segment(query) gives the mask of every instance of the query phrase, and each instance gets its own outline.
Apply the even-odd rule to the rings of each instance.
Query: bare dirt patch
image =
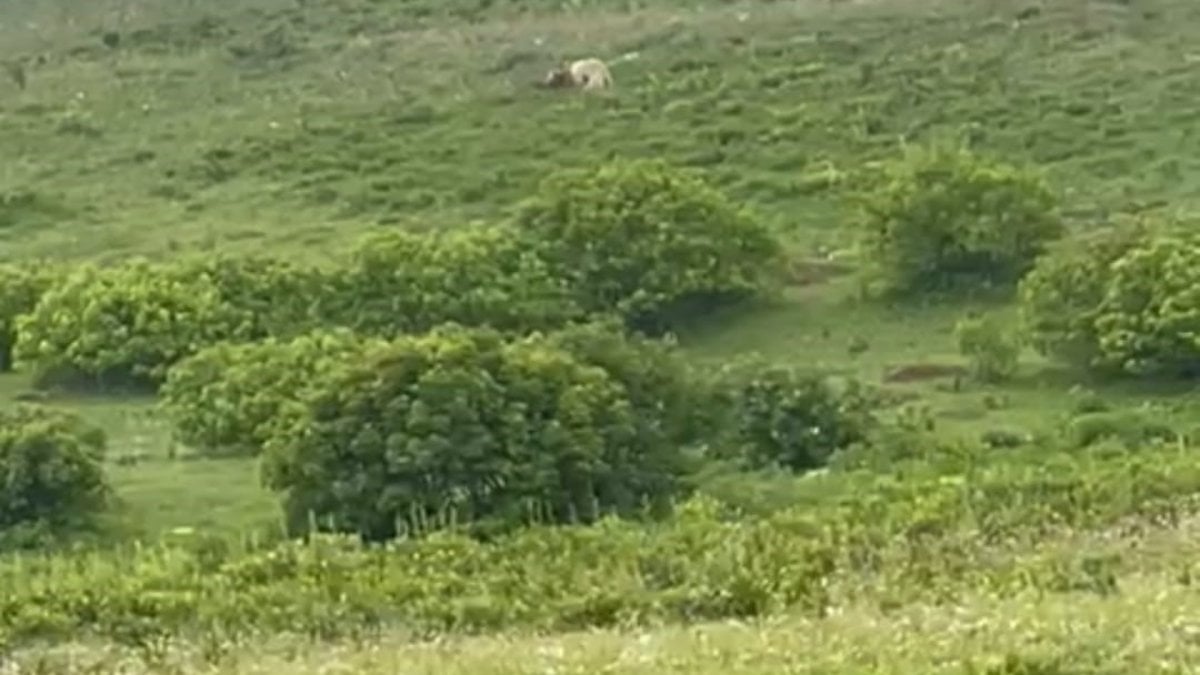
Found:
[[[900,366],[890,369],[884,377],[884,382],[891,383],[909,383],[937,379],[966,377],[969,373],[964,366],[952,364],[924,363],[915,363]]]
[[[787,278],[791,285],[803,287],[825,283],[832,279],[852,273],[855,267],[845,263],[816,259],[792,260],[788,266]]]

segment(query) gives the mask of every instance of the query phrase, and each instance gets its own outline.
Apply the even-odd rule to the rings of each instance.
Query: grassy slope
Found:
[[[376,223],[402,221],[431,226],[497,216],[548,169],[612,155],[657,155],[710,170],[714,178],[787,232],[805,240],[842,239],[839,181],[907,141],[947,131],[970,134],[980,147],[1045,164],[1079,215],[1150,207],[1165,200],[1183,208],[1198,194],[1190,177],[1199,169],[1193,103],[1199,89],[1189,57],[1191,27],[1200,9],[1178,0],[1158,0],[1129,8],[1113,3],[1064,2],[1014,31],[1010,23],[1020,4],[1005,2],[774,3],[682,9],[662,0],[638,11],[613,11],[611,2],[577,12],[515,18],[508,4],[481,12],[469,22],[451,17],[414,19],[408,2],[289,3],[257,0],[272,11],[206,15],[199,4],[189,13],[161,0],[142,0],[123,27],[124,46],[108,51],[90,28],[123,26],[111,14],[75,20],[76,29],[43,27],[40,41],[9,22],[0,58],[44,56],[46,64],[29,66],[25,92],[5,83],[0,108],[0,155],[8,158],[0,187],[10,198],[0,219],[4,258],[25,255],[115,256],[133,252],[162,254],[181,246],[264,246],[314,254]],[[529,84],[561,55],[597,54],[612,59],[634,51],[639,58],[614,65],[619,87],[613,96],[595,100],[537,92]],[[38,26],[59,26],[48,9]]]

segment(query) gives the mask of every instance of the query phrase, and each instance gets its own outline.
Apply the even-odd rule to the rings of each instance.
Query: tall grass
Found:
[[[790,504],[749,516],[724,501],[702,495],[685,504],[667,524],[643,525],[611,520],[594,527],[536,528],[485,543],[445,531],[380,547],[365,547],[353,539],[314,535],[306,542],[234,546],[219,538],[197,537],[116,552],[14,556],[0,563],[0,631],[11,644],[87,637],[146,648],[172,636],[202,641],[216,635],[242,639],[294,632],[317,639],[370,635],[387,628],[421,636],[518,630],[551,631],[764,616],[797,611],[819,617],[851,602],[944,602],[982,589],[1001,598],[1032,589],[1052,593],[1079,587],[1102,588],[1108,575],[1119,575],[1121,561],[1088,561],[1067,547],[1048,557],[1031,557],[1041,545],[1074,532],[1098,531],[1122,522],[1172,523],[1191,511],[1190,496],[1200,489],[1200,468],[1185,447],[1153,446],[1131,452],[1115,445],[1072,452],[1033,448],[988,458],[978,449],[944,450],[926,457],[895,462],[888,470],[846,470],[796,480]]]

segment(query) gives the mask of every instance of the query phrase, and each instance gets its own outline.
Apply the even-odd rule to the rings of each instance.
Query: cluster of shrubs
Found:
[[[795,369],[750,361],[714,371],[686,363],[660,336],[688,314],[772,293],[783,248],[769,230],[696,177],[658,162],[634,161],[551,174],[505,226],[431,234],[388,232],[364,238],[341,263],[319,269],[264,257],[196,256],[168,263],[134,261],[110,267],[83,266],[68,272],[33,265],[0,269],[0,366],[26,368],[42,382],[145,386],[155,390],[179,440],[202,452],[260,455],[266,484],[281,494],[292,527],[324,526],[382,539],[449,511],[491,534],[523,522],[592,522],[608,515],[655,515],[691,490],[689,477],[700,460],[723,457],[753,470],[775,466],[799,473],[825,465],[834,451],[868,441],[877,402],[857,384]],[[863,202],[866,265],[892,294],[911,295],[1019,285],[1022,332],[995,316],[968,316],[955,327],[959,348],[983,381],[1011,377],[1022,345],[1084,367],[1131,373],[1193,374],[1200,365],[1200,236],[1181,228],[1116,228],[1082,241],[1066,241],[1054,196],[1037,175],[962,151],[937,147],[909,154],[887,170],[885,185]],[[17,437],[35,422],[16,420]]]
[[[587,323],[549,332],[510,337],[494,329],[444,324],[428,332],[389,339],[362,339],[349,332],[305,335],[288,342],[275,341],[210,347],[172,367],[162,391],[162,409],[186,442],[205,451],[260,453],[267,485],[281,493],[293,532],[316,526],[386,540],[421,523],[456,518],[482,537],[530,523],[594,522],[607,515],[635,518],[666,514],[673,503],[691,493],[690,477],[705,457],[733,457],[751,469],[777,466],[799,472],[820,466],[835,449],[862,439],[874,422],[867,395],[852,385],[832,386],[824,375],[775,366],[743,367],[736,374],[714,373],[688,364],[674,348],[658,340],[627,335],[611,323]]]
[[[666,332],[683,311],[700,312],[720,304],[770,292],[780,268],[782,246],[769,230],[700,179],[657,161],[616,162],[586,171],[564,171],[550,175],[508,225],[430,234],[388,232],[365,237],[343,261],[325,268],[307,267],[263,256],[196,256],[159,264],[139,259],[110,267],[80,266],[67,272],[33,265],[0,269],[0,366],[28,368],[42,381],[159,386],[171,365],[201,348],[222,341],[242,342],[270,337],[285,339],[320,328],[345,327],[361,334],[388,338],[426,331],[448,322],[518,333],[556,328],[578,320],[615,315],[637,331]]]
[[[955,327],[959,351],[970,360],[974,376],[986,381],[1004,380],[1015,372],[1020,351],[1026,344],[1048,358],[1102,375],[1189,377],[1200,373],[1200,236],[1191,222],[1138,222],[1100,227],[1068,238],[1056,197],[1038,173],[977,155],[964,149],[937,145],[914,150],[886,167],[881,185],[861,199],[861,249],[869,281],[889,295],[909,298],[993,289],[1018,291],[1019,317],[967,316]]]
[[[452,512],[483,534],[526,522],[593,522],[607,515],[658,515],[691,489],[688,477],[708,444],[753,466],[776,464],[798,471],[818,466],[835,447],[859,438],[870,417],[817,374],[764,367],[719,376],[688,365],[661,335],[690,313],[771,293],[783,247],[768,229],[696,177],[657,162],[634,161],[550,175],[507,225],[431,234],[388,232],[363,238],[337,265],[309,267],[265,256],[194,255],[169,262],[135,260],[108,267],[85,265],[68,271],[32,266],[4,268],[0,299],[0,363],[29,371],[41,385],[97,388],[140,387],[156,393],[179,441],[200,452],[260,456],[266,484],[280,493],[292,527],[303,530],[314,520],[331,529],[387,540],[408,525]],[[14,434],[34,433],[34,420],[10,420]],[[94,475],[81,473],[78,477],[81,494],[90,494]],[[20,457],[0,454],[0,471]],[[98,472],[99,455],[80,455]]]
[[[417,630],[473,630],[496,626],[582,627],[642,619],[747,616],[803,603],[820,609],[838,565],[857,575],[887,542],[900,542],[913,583],[944,562],[941,550],[929,552],[929,569],[914,564],[912,544],[940,531],[978,532],[957,542],[1000,538],[1049,514],[1069,524],[1165,507],[1200,483],[1194,462],[1161,448],[1109,463],[1111,441],[1141,447],[1175,433],[1147,412],[1080,411],[1063,428],[1073,452],[1029,471],[1044,447],[1008,464],[980,461],[981,448],[939,443],[899,426],[877,435],[880,398],[854,380],[755,360],[709,367],[689,362],[661,335],[691,312],[770,293],[782,246],[765,228],[699,180],[652,161],[553,174],[507,225],[436,234],[386,233],[364,238],[340,264],[318,269],[267,257],[196,256],[168,263],[136,261],[108,267],[0,266],[0,369],[25,368],[44,384],[149,387],[180,441],[201,453],[257,456],[265,483],[279,494],[292,532],[328,529],[379,541],[461,520],[473,538],[450,534],[373,548],[322,537],[237,557],[208,552],[145,561],[134,573],[117,565],[74,575],[23,569],[0,602],[0,638],[62,636],[85,628],[137,641],[194,627],[197,617],[223,632],[299,627],[320,634],[396,620]],[[1200,236],[1180,227],[1120,227],[1068,242],[1050,190],[1032,174],[954,149],[911,154],[893,167],[884,188],[864,202],[866,263],[888,292],[909,296],[993,286],[1019,288],[1022,331],[995,315],[966,317],[955,327],[958,346],[983,381],[1011,377],[1022,345],[1085,368],[1135,374],[1192,374],[1200,364]],[[33,405],[0,414],[0,532],[67,527],[103,509],[113,496],[103,473],[104,435],[73,416]],[[801,472],[832,465],[832,480],[787,484],[791,504],[828,493],[827,507],[743,521],[724,517],[735,501],[753,507],[756,491],[731,489],[721,509],[694,496],[700,470],[729,459],[739,469]],[[682,502],[672,522],[649,529],[627,521],[660,515]],[[514,533],[525,523],[601,523],[601,528],[548,528]],[[997,437],[984,444],[1016,453],[1025,440]]]

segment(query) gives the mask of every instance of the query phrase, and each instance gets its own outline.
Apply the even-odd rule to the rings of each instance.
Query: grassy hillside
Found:
[[[657,1],[634,7],[616,3],[460,3],[355,2],[302,3],[262,0],[229,10],[145,0],[68,12],[49,2],[26,3],[5,23],[0,58],[24,62],[26,89],[4,81],[0,103],[0,154],[6,157],[0,223],[4,258],[37,255],[108,258],[134,252],[164,254],[183,246],[266,247],[315,254],[377,224],[405,223],[428,228],[497,217],[549,169],[614,156],[659,156],[710,171],[712,178],[800,241],[840,241],[844,225],[843,192],[871,162],[938,134],[966,135],[978,147],[1044,165],[1083,222],[1117,211],[1187,207],[1196,194],[1189,179],[1197,170],[1194,69],[1190,30],[1200,11],[1186,2],[1055,2],[1015,25],[1028,2],[819,2],[688,5]],[[536,91],[530,84],[560,59],[591,54],[612,60],[619,85],[611,97],[586,98]],[[119,36],[115,48],[105,47],[104,33]]]
[[[0,146],[0,262],[42,258],[110,262],[138,254],[160,258],[191,250],[265,252],[320,262],[364,233],[391,228],[435,229],[498,221],[551,170],[619,157],[659,157],[704,170],[713,183],[749,206],[787,240],[797,277],[779,302],[699,318],[680,338],[693,357],[720,362],[747,353],[856,374],[927,407],[939,436],[975,439],[994,430],[1055,433],[1088,390],[1115,405],[1154,404],[1165,419],[1191,430],[1200,406],[1189,382],[1095,382],[1024,352],[1017,378],[1003,385],[955,384],[950,377],[898,378],[895,371],[962,365],[951,335],[954,322],[971,308],[1011,311],[1010,299],[894,304],[859,299],[852,256],[831,266],[824,254],[853,244],[853,194],[870,186],[878,164],[907,146],[950,137],[1012,162],[1038,165],[1063,197],[1069,224],[1078,232],[1125,214],[1193,212],[1200,203],[1200,5],[1184,0],[1026,2],[1013,0],[862,0],[774,2],[475,0],[246,0],[227,7],[190,0],[9,0],[0,17]],[[385,629],[381,642],[314,647],[305,637],[222,642],[218,666],[197,644],[151,645],[181,662],[177,672],[301,672],[526,673],[535,657],[541,673],[1070,673],[1165,672],[1192,657],[1190,495],[1195,489],[1183,444],[1159,466],[1179,466],[1171,481],[1147,482],[1141,465],[1115,451],[1080,458],[1060,447],[1042,463],[1013,459],[985,496],[965,488],[887,511],[871,495],[913,479],[906,467],[840,492],[788,478],[711,484],[710,490],[750,508],[855,506],[886,522],[862,538],[899,547],[869,563],[856,558],[828,578],[850,587],[827,616],[786,615],[771,621],[656,628],[658,605],[623,629],[545,637],[520,632],[417,646]],[[112,517],[114,544],[190,528],[221,537],[277,532],[280,514],[250,458],[202,458],[177,445],[147,397],[63,397],[52,400],[99,422],[112,437],[108,468],[123,505]],[[939,534],[971,551],[928,572],[908,536],[959,502],[980,505],[1015,486],[1011,513],[1047,519],[1029,532],[974,545],[993,522],[973,512]],[[533,86],[558,61],[594,55],[612,62],[616,88],[594,97]],[[80,587],[122,581],[126,563],[51,557],[43,580],[53,597],[59,575]],[[69,672],[64,653],[38,648],[17,657],[42,672]],[[1096,587],[1093,560],[1114,560],[1121,591]],[[31,383],[20,373],[0,375],[0,400],[25,396]],[[122,655],[90,643],[81,657],[105,671]],[[949,469],[929,485],[958,485],[978,467]],[[468,614],[494,590],[483,589],[452,610]],[[138,588],[161,591],[156,560]],[[343,606],[298,609],[322,620]],[[896,591],[894,584],[927,583],[922,595]],[[0,573],[28,573],[19,559]],[[936,457],[920,470],[944,470]]]

